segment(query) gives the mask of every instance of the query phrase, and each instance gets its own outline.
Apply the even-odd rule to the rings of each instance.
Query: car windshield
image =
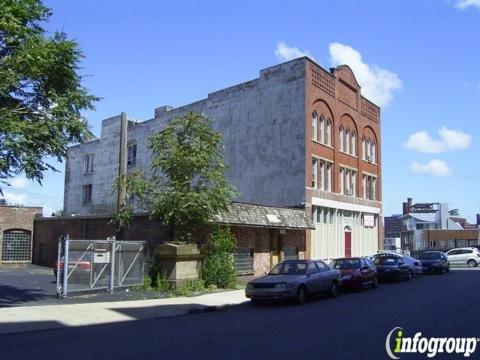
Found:
[[[333,268],[338,269],[358,269],[361,267],[359,259],[338,259],[333,261],[332,266]]]
[[[426,252],[421,255],[420,259],[425,260],[432,260],[439,259],[441,258],[441,254],[437,252]]]
[[[373,262],[376,265],[397,265],[400,258],[396,257],[388,256],[376,256]]]
[[[271,275],[305,275],[306,272],[307,264],[305,263],[287,262],[285,263],[281,263],[275,266],[268,274]]]

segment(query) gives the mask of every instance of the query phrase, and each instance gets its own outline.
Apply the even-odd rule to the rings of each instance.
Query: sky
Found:
[[[307,54],[325,68],[344,63],[351,66],[362,88],[362,94],[382,107],[382,191],[384,216],[402,212],[402,201],[411,196],[414,202],[444,202],[472,222],[480,209],[480,202],[477,176],[480,176],[479,158],[480,108],[480,0],[419,0],[257,1],[88,1],[45,0],[45,4],[54,12],[46,26],[49,31],[62,30],[79,43],[85,57],[82,63],[83,84],[95,95],[103,98],[96,105],[96,110],[84,113],[95,135],[100,136],[101,120],[125,111],[131,119],[144,120],[152,118],[155,108],[164,105],[180,106],[206,97],[208,93],[258,77],[259,70]],[[60,173],[47,173],[42,187],[20,177],[12,180],[12,186],[4,190],[10,202],[45,206],[44,214],[61,209],[63,201],[64,164],[59,164]]]

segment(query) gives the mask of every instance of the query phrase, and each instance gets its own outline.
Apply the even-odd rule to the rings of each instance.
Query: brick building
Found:
[[[70,148],[66,165],[64,207],[65,215],[107,215],[115,212],[117,197],[112,191],[112,183],[119,173],[120,153],[126,157],[127,172],[141,169],[149,173],[150,153],[148,146],[149,136],[162,129],[169,120],[190,111],[200,112],[212,119],[215,129],[222,133],[224,141],[224,158],[229,168],[227,179],[240,193],[236,201],[270,206],[302,208],[315,221],[315,229],[305,231],[305,249],[307,258],[331,258],[341,256],[367,255],[376,252],[381,245],[381,164],[380,109],[362,96],[360,88],[350,67],[342,66],[327,71],[308,58],[304,57],[261,70],[259,78],[209,94],[207,98],[179,108],[164,106],[157,108],[153,119],[141,122],[128,121],[127,130],[121,134],[121,115],[103,121],[100,139]],[[121,136],[126,137],[125,146],[120,150]]]
[[[35,216],[41,216],[43,208],[39,207],[13,206],[0,205],[0,263],[27,263],[31,262],[32,246],[32,240],[34,220]]]

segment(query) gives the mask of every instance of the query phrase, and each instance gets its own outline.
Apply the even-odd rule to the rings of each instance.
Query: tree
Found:
[[[152,151],[152,160],[151,164],[152,176],[148,177],[141,173],[135,173],[127,177],[119,177],[113,189],[126,188],[127,198],[134,196],[150,213],[151,217],[159,220],[166,225],[171,240],[195,242],[195,234],[211,221],[214,215],[226,210],[236,194],[235,190],[226,180],[224,174],[227,168],[223,162],[221,134],[213,130],[211,121],[203,115],[194,112],[190,112],[184,116],[178,117],[169,122],[164,129],[151,137],[149,146]],[[133,213],[132,205],[127,201],[121,206],[120,210],[115,216],[115,221],[119,229],[128,225]]]
[[[45,171],[49,170],[58,171],[44,158],[51,157],[61,161],[66,154],[67,146],[73,142],[80,142],[92,136],[86,123],[81,116],[81,111],[93,108],[93,103],[99,99],[89,94],[81,84],[82,78],[79,74],[79,63],[83,57],[76,42],[68,40],[64,32],[57,32],[49,36],[41,26],[53,13],[38,0],[2,0],[0,7],[0,184],[8,184],[7,180],[21,173],[25,174],[27,178],[41,182]]]

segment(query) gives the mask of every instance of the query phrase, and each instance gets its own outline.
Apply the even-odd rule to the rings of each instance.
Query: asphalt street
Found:
[[[407,337],[419,332],[425,337],[480,337],[480,271],[454,270],[450,274],[425,276],[395,284],[381,284],[378,289],[342,294],[337,298],[318,297],[301,306],[282,304],[269,304],[258,306],[246,304],[215,312],[103,325],[33,332],[0,336],[0,359],[24,359],[40,358],[45,359],[70,358],[89,359],[93,358],[112,359],[152,358],[165,359],[386,359],[385,343],[387,334],[395,327],[402,327]],[[457,354],[435,357],[454,359],[464,357]],[[409,356],[402,354],[401,359],[426,358],[426,356]],[[479,348],[470,358],[480,358]]]

